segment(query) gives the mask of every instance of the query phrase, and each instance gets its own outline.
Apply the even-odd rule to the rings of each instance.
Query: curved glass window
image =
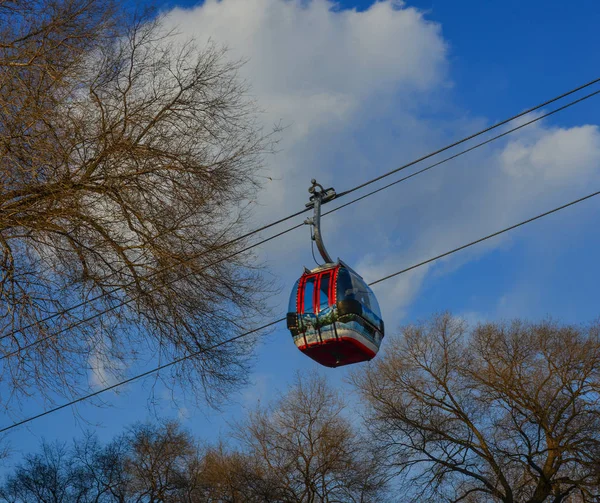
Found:
[[[370,308],[373,313],[379,318],[381,319],[382,317],[380,307],[376,298],[373,292],[370,287],[366,286],[367,289],[370,301]]]
[[[319,294],[319,310],[323,310],[329,306],[329,293],[331,273],[327,272],[323,273],[320,279]]]
[[[338,272],[337,281],[337,288],[338,296],[337,300],[339,301],[347,299],[355,300],[355,294],[354,289],[349,271],[345,268],[341,267]]]
[[[314,290],[315,276],[307,277],[304,287],[304,308],[303,313],[313,313],[313,302]]]
[[[298,288],[300,280],[301,279],[297,280],[294,286],[290,295],[288,307],[288,311],[289,313],[293,313],[297,311],[297,306]]]
[[[353,288],[355,299],[359,301],[363,305],[370,309],[371,308],[370,303],[369,292],[369,288],[361,278],[355,274],[351,274]]]

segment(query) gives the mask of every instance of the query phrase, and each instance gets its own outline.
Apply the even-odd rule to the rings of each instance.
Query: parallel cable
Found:
[[[326,212],[322,216],[330,214],[416,176],[477,149],[482,147],[532,124],[566,109],[594,96],[600,94],[600,90],[597,90],[569,103],[486,140],[397,180],[365,194]],[[53,333],[34,341],[0,357],[0,361],[13,356],[21,352],[59,335],[121,307],[128,305],[140,297],[132,297],[119,303],[73,323]],[[196,272],[200,272],[221,262],[229,259],[299,228],[304,226],[304,222],[284,230],[205,266]],[[166,283],[170,284],[185,278],[194,272],[190,272]],[[285,221],[287,217],[272,224],[261,227],[260,230],[264,230],[269,227]],[[52,316],[53,317],[65,314],[76,307],[73,307]],[[0,337],[0,340],[16,334],[19,330],[10,333]],[[309,208],[293,214],[290,218],[295,217],[309,210]],[[152,293],[160,288],[156,286],[145,293]],[[243,239],[252,233],[248,233],[237,240]],[[353,191],[345,191],[344,195]],[[97,298],[103,297],[101,293]],[[87,303],[83,302],[79,307]],[[88,302],[95,300],[91,298]]]
[[[262,326],[236,336],[199,351],[195,352],[132,377],[78,398],[0,429],[0,434],[17,427],[99,395],[105,392],[137,380],[182,362],[188,359],[193,358],[223,345],[237,340],[284,321],[285,317],[270,322]],[[432,262],[450,255],[464,249],[512,230],[599,195],[600,190],[590,194],[503,229],[428,259],[369,283],[370,286],[374,285]]]
[[[126,306],[140,297],[132,297],[114,306],[109,307],[90,316],[77,321],[53,333],[34,341],[0,357],[0,361],[18,354],[50,339],[58,336],[81,325],[91,321],[120,307]],[[222,261],[244,252],[254,247],[272,240],[292,231],[304,226],[302,223],[269,237],[264,239],[257,243],[235,253],[225,258],[201,268],[201,271]],[[166,283],[169,284],[178,281],[186,277],[187,275],[174,279]],[[161,288],[157,286],[147,291],[146,294],[151,293]]]
[[[324,216],[369,197],[375,194],[430,170],[436,167],[459,157],[511,134],[527,126],[553,115],[570,107],[594,96],[600,94],[600,90],[598,90],[551,111],[537,117],[531,120],[488,139],[428,166],[374,190],[354,199],[331,210],[323,213]],[[346,194],[353,191],[346,191]]]
[[[336,198],[340,198],[407,168],[493,130],[559,100],[600,82],[600,77],[568,91],[486,128],[419,158],[338,194]],[[27,325],[14,330],[7,334],[0,336],[0,340],[13,336],[19,333],[66,314],[73,310],[83,307],[88,304],[104,297],[120,291],[122,287],[117,287],[111,290],[99,294]],[[227,246],[248,238],[253,235],[310,211],[306,208],[290,215],[255,229],[226,243],[221,246]],[[202,256],[206,252],[202,252],[176,264],[169,266],[162,270],[157,271],[149,277]],[[239,252],[239,254],[263,243],[259,242]],[[597,94],[594,93],[572,103],[572,105]],[[561,110],[568,107],[564,106],[557,110]],[[221,260],[226,260],[231,257],[227,257]],[[380,189],[384,190],[387,186]]]
[[[0,430],[0,433],[2,433],[16,427],[27,423],[50,414],[94,397],[103,393],[165,369],[190,358],[192,358],[217,348],[227,343],[232,342],[241,338],[269,327],[285,320],[285,317],[271,322],[253,330],[244,333],[216,344],[212,346],[185,356],[157,367],[145,372],[96,391],[78,398],[69,402],[48,410],[7,427]]]
[[[429,154],[376,177],[339,194],[338,197],[343,196],[365,187],[373,183],[425,160],[445,151],[468,141],[474,138],[493,130],[514,120],[524,116],[558,100],[577,92],[594,84],[600,82],[600,77],[563,94],[531,108],[469,136]]]
[[[106,296],[119,292],[123,287],[116,287],[112,289],[80,302],[58,312],[54,313],[23,327],[14,330],[7,334],[0,336],[0,340],[10,337],[45,322],[64,315],[74,310],[85,306]],[[260,227],[231,240],[220,246],[222,247],[229,246],[286,221],[296,217],[308,211],[308,208],[285,217]],[[179,262],[154,272],[148,278],[166,271],[170,268],[184,264],[200,257],[207,252],[203,251]],[[255,244],[210,264],[206,268],[210,267],[251,249],[273,238],[273,237]],[[275,237],[300,227],[302,225],[298,225],[282,233],[276,235]]]

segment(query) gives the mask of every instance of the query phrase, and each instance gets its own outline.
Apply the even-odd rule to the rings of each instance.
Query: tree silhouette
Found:
[[[510,323],[486,323],[469,330],[465,322],[444,314],[428,322],[404,327],[400,336],[388,341],[386,353],[366,369],[353,373],[353,381],[368,406],[370,427],[381,453],[404,482],[408,496],[406,501],[499,501],[507,503],[591,502],[600,499],[600,404],[599,400],[600,350],[599,326],[595,324],[587,328],[561,325],[550,321],[537,324],[514,321]]]
[[[248,241],[235,239],[245,232],[248,202],[255,192],[263,155],[270,145],[256,121],[256,110],[237,74],[239,63],[228,61],[224,50],[211,45],[202,48],[163,29],[162,17],[120,15],[110,0],[1,0],[0,5],[0,329],[0,355],[3,359],[3,377],[14,399],[35,391],[50,397],[78,393],[89,370],[95,371],[97,380],[105,382],[132,365],[140,353],[162,361],[205,350],[203,357],[186,360],[170,373],[159,375],[167,382],[185,386],[210,399],[226,393],[244,379],[250,338],[212,350],[208,348],[246,329],[264,309],[263,296],[266,286],[250,252],[241,253]],[[92,323],[79,322],[92,316]]]

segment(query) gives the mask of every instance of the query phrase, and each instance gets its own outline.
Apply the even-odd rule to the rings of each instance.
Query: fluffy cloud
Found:
[[[168,13],[169,22],[177,26],[183,36],[194,36],[200,44],[210,40],[230,47],[230,57],[248,60],[241,71],[264,113],[263,118],[266,128],[279,121],[288,128],[282,134],[281,152],[267,166],[274,181],[267,183],[256,209],[257,222],[298,211],[305,203],[310,178],[316,177],[323,185],[343,190],[488,125],[484,118],[460,117],[456,107],[448,117],[445,103],[452,98],[447,57],[448,46],[438,25],[427,20],[419,10],[391,1],[378,2],[364,12],[337,9],[334,3],[324,0],[207,0],[203,5],[190,10],[176,9]],[[330,253],[349,262],[370,281],[478,238],[580,194],[581,186],[597,174],[600,157],[599,131],[595,125],[562,129],[539,123],[502,143],[494,144],[439,167],[429,173],[325,218],[323,224]],[[428,275],[443,274],[511,239],[504,237],[376,286],[389,328],[400,322]],[[308,230],[294,233],[264,248],[263,257],[287,287],[311,260]],[[286,287],[280,305],[285,306]]]
[[[89,382],[92,388],[98,389],[113,385],[120,381],[123,377],[123,365],[117,360],[110,357],[110,343],[105,340],[99,332],[94,345],[94,349],[90,355],[88,361],[90,371],[89,378]]]
[[[397,2],[378,2],[365,12],[335,10],[335,3],[325,0],[300,1],[296,0],[207,0],[203,5],[192,10],[176,9],[168,14],[169,21],[185,35],[193,35],[201,44],[209,40],[229,47],[232,57],[248,60],[241,72],[252,86],[252,92],[266,112],[269,120],[279,120],[292,125],[284,139],[296,141],[301,136],[330,123],[335,124],[357,111],[362,101],[384,91],[396,91],[401,87],[404,93],[425,91],[437,85],[445,67],[446,48],[437,25],[426,21],[420,12],[411,8],[401,8]]]
[[[269,163],[269,175],[274,179],[267,184],[256,208],[257,220],[270,221],[274,214],[281,215],[293,212],[305,204],[310,179],[315,177],[324,184],[342,190],[390,167],[404,156],[416,154],[427,150],[436,137],[427,133],[429,127],[414,114],[420,103],[432,100],[440,88],[446,88],[447,48],[438,25],[425,19],[422,13],[399,2],[385,1],[376,3],[366,11],[339,10],[334,3],[326,0],[209,0],[194,9],[176,9],[167,13],[169,21],[185,37],[192,36],[201,44],[209,40],[228,46],[230,58],[247,60],[240,73],[251,85],[251,93],[265,112],[262,117],[266,128],[279,122],[286,127],[282,135],[281,152]],[[288,284],[310,256],[308,230],[286,236],[285,245],[264,250],[265,256],[284,284]],[[327,239],[337,244],[330,251],[354,262],[367,250],[356,247],[345,229],[348,217],[361,224],[376,209],[363,205],[360,212],[326,217]],[[383,221],[371,226],[373,232],[384,233]],[[378,204],[388,204],[386,195]]]
[[[500,155],[503,170],[511,176],[529,183],[534,180],[541,180],[551,183],[563,183],[568,179],[577,179],[587,182],[589,175],[595,172],[600,164],[600,131],[597,125],[586,125],[567,129],[559,128],[553,128],[541,131],[537,128],[535,137],[517,140],[509,142]]]

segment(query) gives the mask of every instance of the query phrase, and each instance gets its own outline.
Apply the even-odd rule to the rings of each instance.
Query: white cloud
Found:
[[[192,415],[187,407],[182,406],[178,408],[177,413],[177,419],[181,421],[191,419]]]
[[[207,0],[203,5],[194,9],[175,9],[169,13],[169,20],[186,36],[192,34],[200,44],[210,40],[230,47],[232,57],[248,59],[242,71],[271,122],[280,120],[294,126],[286,133],[295,139],[328,123],[334,123],[356,111],[361,101],[383,91],[395,91],[402,85],[404,92],[428,90],[437,85],[444,71],[446,47],[440,35],[438,25],[425,21],[420,12],[411,8],[400,8],[396,2],[378,2],[365,12],[335,10],[335,3],[325,0],[300,1],[296,0]]]
[[[122,379],[124,367],[120,361],[110,358],[110,347],[105,339],[98,335],[94,344],[94,348],[91,352],[88,358],[88,362],[90,370],[89,380],[90,384],[93,388],[102,388],[116,384]]]
[[[260,107],[266,111],[263,117],[266,128],[279,121],[288,128],[282,134],[281,153],[271,160],[270,171],[274,181],[268,183],[256,209],[257,219],[271,221],[273,216],[291,213],[304,206],[310,179],[315,177],[326,186],[335,185],[339,190],[361,181],[398,159],[398,152],[419,152],[427,149],[430,141],[425,124],[415,117],[414,110],[421,100],[430,100],[440,87],[445,87],[447,45],[442,38],[439,25],[426,20],[417,9],[405,7],[402,2],[379,1],[365,11],[339,10],[333,2],[322,0],[207,0],[203,5],[190,10],[176,9],[167,14],[170,21],[185,36],[194,36],[200,44],[209,40],[230,47],[230,57],[247,59],[240,73],[248,81]],[[284,285],[293,282],[292,276],[301,272],[303,264],[311,265],[308,230],[285,236],[286,245],[267,250],[270,265],[282,276]],[[342,229],[350,214],[328,216],[325,224],[332,254],[356,262],[362,250],[353,250]],[[356,144],[361,137],[370,146],[368,151]],[[395,297],[408,299],[409,295],[394,288]],[[357,223],[363,220],[364,214],[360,214]]]
[[[324,0],[207,0],[203,5],[190,10],[176,9],[168,15],[184,36],[194,36],[201,45],[209,39],[231,48],[231,57],[249,60],[241,71],[264,113],[263,118],[266,128],[279,121],[289,126],[282,134],[281,153],[270,160],[269,171],[274,181],[267,184],[257,206],[257,223],[297,211],[306,201],[310,178],[341,191],[478,130],[490,123],[467,112],[461,117],[454,107],[450,119],[444,113],[449,98],[447,47],[439,25],[430,22],[416,9],[407,7],[401,2],[382,1],[363,12],[337,9],[334,3]],[[369,281],[449,250],[582,194],[580,188],[599,172],[600,146],[598,127],[590,125],[561,130],[541,122],[523,129],[503,143],[494,144],[439,167],[422,176],[326,217],[323,223],[329,253],[343,258]],[[443,267],[435,263],[376,286],[388,327],[395,328],[431,273],[443,274],[511,239],[505,235],[443,260]],[[308,229],[290,234],[266,247],[263,252],[273,270],[282,277],[282,285],[290,288],[303,266],[312,264]],[[286,291],[281,294],[281,308],[286,304]]]
[[[578,179],[587,182],[587,176],[596,171],[600,163],[600,131],[597,125],[585,125],[568,129],[558,128],[553,128],[543,131],[535,138],[513,141],[509,142],[501,154],[502,169],[511,176],[529,182],[540,179],[552,183],[563,183],[568,179]]]

